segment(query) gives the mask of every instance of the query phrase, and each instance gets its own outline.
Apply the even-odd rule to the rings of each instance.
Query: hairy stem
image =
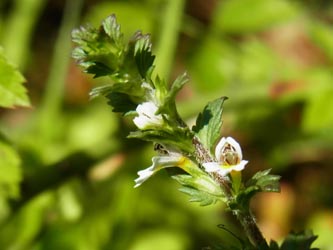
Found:
[[[269,249],[269,247],[260,230],[258,227],[254,217],[251,212],[249,208],[242,210],[233,210],[233,213],[240,222],[250,242],[256,247],[260,250],[264,250]]]

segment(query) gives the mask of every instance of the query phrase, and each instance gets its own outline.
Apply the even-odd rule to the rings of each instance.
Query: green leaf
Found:
[[[246,206],[248,205],[250,200],[253,196],[259,192],[280,192],[280,188],[279,181],[281,177],[277,175],[273,175],[269,174],[271,170],[272,169],[267,169],[269,170],[260,171],[255,174],[250,180],[248,180],[245,186],[245,189],[240,192],[237,197],[237,202]]]
[[[134,57],[140,74],[142,78],[146,78],[147,73],[152,66],[154,61],[155,57],[152,53],[152,48],[151,50],[152,45],[150,39],[150,35],[144,35],[140,32],[136,32],[134,41],[135,39]]]
[[[120,30],[120,25],[117,24],[115,16],[111,15],[103,21],[100,29],[96,29],[90,26],[83,26],[78,29],[74,29],[72,32],[72,41],[78,45],[74,49],[72,55],[79,65],[82,66],[85,72],[96,75],[93,77],[98,77],[107,75],[112,76],[117,76],[117,72],[122,62],[125,47],[122,34]]]
[[[0,46],[0,106],[5,107],[24,106],[26,107],[30,106],[30,102],[25,87],[23,86],[24,78],[18,70],[12,65],[8,61],[5,57],[2,49]]]
[[[192,202],[199,202],[201,206],[205,206],[209,205],[214,204],[219,200],[217,197],[211,195],[211,194],[204,192],[201,191],[194,188],[183,186],[185,187],[182,187],[178,190],[190,196],[191,197],[190,200]]]
[[[162,81],[158,79],[157,80],[156,88],[158,92],[159,91],[158,97],[163,97],[161,101],[162,103],[160,107],[159,108],[158,113],[166,113],[170,115],[172,119],[176,120],[180,120],[176,107],[176,96],[181,89],[188,80],[188,77],[186,73],[185,73],[176,78],[176,79],[171,86],[170,90],[168,90],[164,89],[165,83],[159,83]]]
[[[199,202],[201,206],[205,206],[216,203],[216,202],[224,199],[223,193],[218,185],[208,176],[203,172],[199,176],[183,175],[175,175],[171,177],[174,179],[182,185],[184,185],[179,190],[184,193],[188,194],[191,198],[190,199],[191,202]]]
[[[16,198],[19,196],[19,184],[22,178],[22,175],[20,165],[20,160],[19,156],[15,150],[8,144],[1,141],[0,142],[0,196]]]
[[[144,90],[141,88],[136,88],[135,85],[119,83],[111,84],[95,88],[90,92],[90,97],[95,98],[101,96],[105,96],[108,100],[108,104],[113,107],[113,112],[119,112],[125,114],[136,109],[138,103],[142,101],[142,97],[144,94]]]
[[[176,95],[177,95],[180,90],[181,90],[184,85],[188,80],[188,78],[187,73],[185,73],[176,78],[176,79],[173,83],[166,97],[166,102],[173,103],[175,102]]]
[[[93,97],[103,96],[109,99],[109,104],[114,107],[112,111],[126,113],[135,110],[137,104],[145,100],[148,89],[142,86],[143,83],[151,84],[150,76],[153,69],[153,64],[155,56],[152,53],[151,48],[150,35],[144,35],[140,32],[136,32],[134,36],[125,44],[122,33],[114,15],[111,15],[103,21],[101,27],[98,29],[88,26],[73,30],[72,35],[72,39],[77,46],[73,51],[73,57],[86,73],[94,74],[94,77],[109,76],[113,82],[104,86],[93,89],[90,94]]]
[[[215,100],[207,104],[202,113],[197,117],[196,124],[192,129],[200,140],[203,145],[211,152],[216,144],[218,139],[220,138],[222,123],[222,118],[223,104],[227,97],[223,97]]]
[[[194,171],[186,171],[192,175],[174,175],[173,178],[177,180],[181,185],[194,188],[201,191],[209,194],[219,198],[220,200],[223,195],[222,191],[219,185],[209,176],[199,168],[196,168],[194,174]]]
[[[312,243],[319,237],[315,235],[314,236],[312,231],[311,230],[307,230],[299,233],[291,232],[286,238],[282,244],[280,249],[283,250],[295,250],[299,249],[304,250],[318,250],[318,248],[311,248]]]
[[[106,96],[109,101],[108,102],[109,105],[113,107],[112,111],[115,112],[120,112],[124,114],[136,109],[137,104],[132,101],[129,95],[122,93],[116,92],[112,92]]]
[[[266,170],[257,172],[247,183],[246,185],[247,187],[254,186],[258,186],[260,189],[260,191],[267,192],[280,192],[280,189],[279,180],[281,177],[277,175],[271,175],[269,174],[271,170],[272,169],[268,169]]]

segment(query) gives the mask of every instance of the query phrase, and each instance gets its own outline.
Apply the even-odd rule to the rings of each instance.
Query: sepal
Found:
[[[163,86],[165,86],[165,84],[158,84],[161,86],[156,86],[157,90],[161,89],[160,93],[164,93],[159,95],[162,97],[161,99],[161,105],[158,112],[161,113],[168,113],[172,119],[178,121],[180,120],[176,107],[176,96],[188,80],[188,77],[186,73],[184,73],[176,78],[176,79],[171,86],[169,90],[163,90]]]

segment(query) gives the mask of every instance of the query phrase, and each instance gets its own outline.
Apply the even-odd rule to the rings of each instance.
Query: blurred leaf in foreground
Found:
[[[216,26],[224,32],[233,33],[255,32],[260,31],[274,25],[285,22],[293,18],[298,14],[298,10],[295,5],[288,1],[282,0],[277,1],[273,0],[245,0],[241,1],[233,0],[228,1],[222,1],[222,3],[218,9],[215,16],[216,20]]]
[[[24,88],[23,83],[25,79],[15,67],[9,63],[7,59],[5,58],[4,53],[0,46],[0,106],[10,108],[16,106],[29,106],[30,104],[29,99],[26,93],[26,89]]]
[[[18,155],[14,149],[9,145],[4,142],[0,142],[0,196],[11,197],[17,197],[19,194],[19,187],[18,185],[21,180],[21,176],[20,159]]]

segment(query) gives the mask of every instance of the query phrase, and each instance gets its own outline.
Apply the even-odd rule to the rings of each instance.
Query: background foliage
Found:
[[[191,78],[178,98],[180,112],[190,125],[208,101],[224,96],[230,97],[224,104],[223,136],[232,135],[241,143],[245,159],[250,162],[244,173],[244,179],[248,179],[256,171],[272,168],[272,173],[281,175],[282,190],[281,194],[260,194],[252,204],[260,226],[265,236],[279,240],[291,230],[312,229],[319,237],[313,246],[332,250],[331,236],[333,229],[333,196],[331,192],[333,180],[333,98],[332,72],[333,60],[333,6],[331,1],[291,0],[232,0],[186,1],[168,0],[114,1],[70,0],[66,1],[46,0],[0,1],[0,43],[2,47],[0,59],[0,103],[2,107],[30,105],[22,85],[23,80],[31,102],[31,108],[0,109],[0,244],[2,249],[72,249],[76,250],[112,249],[147,250],[151,249],[172,250],[198,249],[237,240],[225,231],[218,228],[220,222],[237,235],[240,231],[239,225],[218,205],[203,207],[187,201],[187,196],[179,193],[177,183],[161,173],[137,189],[133,189],[136,172],[151,164],[152,144],[125,138],[133,124],[129,120],[114,114],[103,99],[89,100],[88,93],[96,82],[84,75],[71,59],[72,45],[70,39],[71,29],[88,22],[97,27],[108,14],[115,13],[127,37],[139,29],[152,35],[158,73],[172,82],[176,76],[186,70]],[[109,79],[101,79],[99,83],[104,83]]]

